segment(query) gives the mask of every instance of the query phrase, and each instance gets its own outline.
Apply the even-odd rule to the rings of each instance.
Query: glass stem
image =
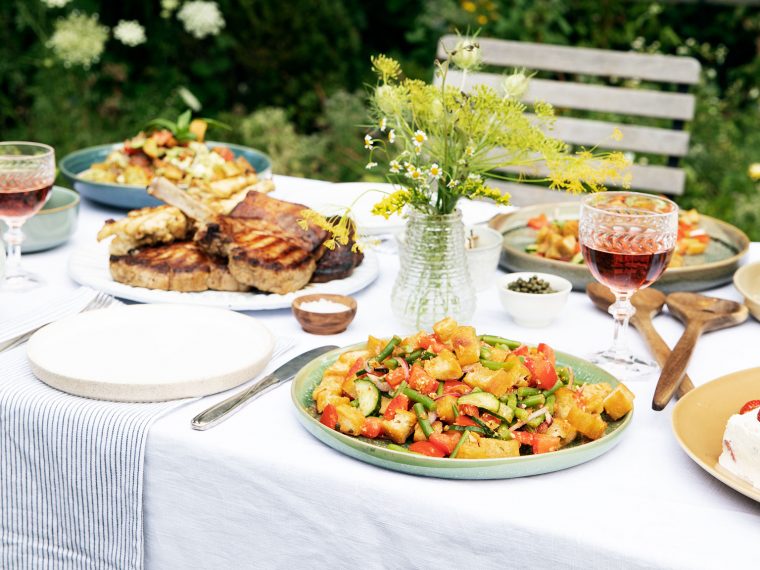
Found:
[[[21,229],[23,221],[12,220],[7,220],[8,230],[3,237],[6,243],[6,268],[5,272],[6,278],[16,276],[22,273],[21,268],[21,245],[24,237]]]
[[[608,312],[613,316],[615,323],[613,337],[613,343],[608,352],[614,354],[616,357],[625,358],[629,357],[629,349],[627,343],[627,332],[630,319],[636,311],[635,307],[631,304],[630,299],[633,293],[614,291],[616,302],[608,308]]]

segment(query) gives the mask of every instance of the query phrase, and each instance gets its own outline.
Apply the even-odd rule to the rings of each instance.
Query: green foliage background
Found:
[[[430,79],[437,38],[453,30],[482,29],[483,36],[560,44],[694,56],[703,63],[703,82],[694,90],[698,97],[697,117],[689,127],[692,132],[691,149],[683,164],[687,171],[687,190],[680,203],[738,224],[755,240],[760,240],[760,190],[747,174],[749,164],[760,161],[760,11],[759,6],[606,0],[388,0],[380,3],[357,0],[218,0],[227,25],[219,35],[198,40],[186,32],[176,17],[162,18],[160,0],[125,2],[73,0],[63,8],[48,8],[39,0],[7,0],[0,3],[0,91],[0,139],[30,139],[54,144],[60,157],[77,148],[127,138],[154,116],[174,116],[186,107],[177,89],[187,87],[204,105],[200,114],[224,119],[235,127],[231,133],[213,134],[266,150],[273,156],[276,172],[335,180],[354,180],[368,176],[362,144],[365,82],[372,81],[368,56],[382,51],[401,60],[408,75]],[[147,43],[130,48],[111,38],[100,61],[88,70],[64,67],[47,45],[55,20],[75,10],[99,14],[100,21],[112,29],[119,20],[137,20],[146,28]]]

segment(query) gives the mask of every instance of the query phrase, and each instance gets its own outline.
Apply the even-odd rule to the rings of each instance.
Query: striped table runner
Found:
[[[0,354],[0,569],[140,569],[143,565],[143,473],[145,444],[150,426],[161,415],[184,402],[140,404],[104,402],[72,396],[48,387],[33,376],[26,359],[26,346]]]

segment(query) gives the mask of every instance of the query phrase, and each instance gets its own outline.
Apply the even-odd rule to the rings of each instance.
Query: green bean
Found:
[[[430,437],[434,431],[429,421],[428,420],[427,413],[421,403],[416,403],[412,408],[416,416],[421,429],[426,438]]]
[[[558,378],[553,387],[550,389],[543,392],[544,396],[548,397],[552,395],[556,392],[559,387],[563,386],[563,384]]]
[[[406,453],[410,453],[411,452],[407,448],[393,443],[389,443],[386,448],[390,450],[402,452]]]
[[[404,388],[408,387],[407,386],[407,382],[406,381],[402,381],[402,382],[399,386],[393,393],[393,397],[395,397],[402,393],[403,393]]]
[[[355,375],[357,378],[367,374],[367,373],[366,369],[359,369],[355,374]]]
[[[512,359],[505,362],[499,362],[482,359],[480,359],[481,365],[489,369],[494,370],[503,370],[507,371],[512,369],[516,364],[516,360]]]
[[[521,408],[517,407],[519,408],[515,408],[515,417],[520,421],[526,421],[529,415],[529,414],[525,409]]]
[[[378,362],[381,362],[391,355],[395,347],[401,342],[401,338],[394,335],[392,339],[388,343],[385,347],[378,355],[375,360]]]
[[[480,352],[480,359],[485,360],[490,360],[491,352],[488,348],[484,347],[481,347]]]
[[[436,409],[436,404],[434,400],[425,395],[418,392],[406,386],[400,391],[414,402],[422,404],[426,409],[431,411]]]
[[[439,396],[443,394],[444,386],[444,382],[438,382],[438,387],[435,394]]]
[[[438,356],[434,353],[429,351],[424,351],[419,358],[421,360],[429,360]]]
[[[536,428],[542,424],[545,420],[545,415],[543,414],[526,422],[526,426],[527,425],[531,427]]]
[[[473,426],[464,426],[452,425],[447,429],[462,432],[471,431],[479,434],[483,434],[485,433],[483,429],[479,427]]]
[[[460,448],[463,444],[465,440],[468,437],[466,432],[471,430],[464,430],[466,431],[462,432],[460,438],[455,447],[450,455],[450,458],[456,458]]]
[[[520,347],[522,343],[497,336],[491,335],[482,335],[478,338],[484,342],[493,346],[500,344],[506,345],[510,350]]]
[[[523,398],[539,394],[541,391],[535,388],[527,387],[523,386],[518,388],[517,393],[518,397]]]
[[[545,398],[543,394],[537,394],[530,396],[526,397],[522,402],[526,407],[539,407],[543,406],[545,402]]]
[[[455,418],[455,419],[459,417],[460,414],[457,406],[456,403],[453,403],[452,406],[452,411]]]
[[[394,358],[390,358],[383,361],[383,364],[390,370],[392,370],[398,367],[399,365],[396,359]]]
[[[424,351],[423,349],[417,349],[410,353],[405,356],[404,358],[408,364],[412,364],[417,360],[420,358]]]
[[[509,407],[513,409],[517,408],[517,399],[516,394],[512,393],[508,395],[507,402],[506,402]]]
[[[554,412],[556,400],[556,396],[552,394],[552,395],[547,396],[546,399],[545,405],[547,409],[547,411],[551,414],[555,413]]]

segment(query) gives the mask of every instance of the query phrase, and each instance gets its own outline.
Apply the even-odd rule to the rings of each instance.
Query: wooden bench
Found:
[[[701,68],[698,60],[688,57],[643,54],[482,38],[478,38],[485,66],[507,69],[498,73],[483,72],[467,73],[463,83],[465,91],[476,84],[486,84],[501,92],[504,78],[514,68],[551,72],[556,76],[551,79],[533,78],[522,100],[527,103],[542,101],[552,104],[558,111],[558,117],[551,135],[573,145],[643,153],[668,157],[664,165],[634,164],[631,168],[632,180],[631,189],[674,195],[683,194],[686,174],[678,165],[681,158],[688,153],[689,133],[682,128],[694,117],[696,100],[687,90],[699,81]],[[568,195],[561,195],[535,184],[505,182],[493,179],[492,183],[511,194],[514,205],[524,205],[566,199]],[[568,116],[572,111],[609,113],[624,116],[626,121],[642,117],[665,120],[667,126],[649,126]],[[572,81],[579,76],[630,79],[659,84],[671,90],[623,87]],[[437,57],[444,61],[460,39],[454,35],[446,35],[439,42]],[[462,71],[450,69],[448,83],[455,85],[462,83]],[[612,140],[611,135],[616,126],[623,134],[621,141]],[[545,170],[539,169],[524,173],[541,175]],[[519,174],[518,168],[509,171]]]

